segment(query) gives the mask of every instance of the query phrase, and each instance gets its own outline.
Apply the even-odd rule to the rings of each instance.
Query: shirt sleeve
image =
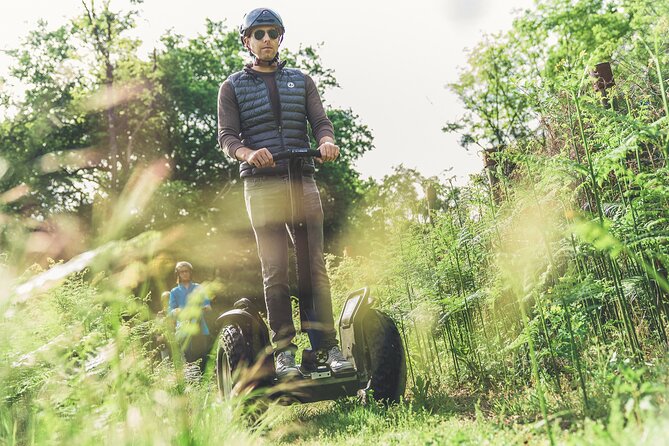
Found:
[[[170,293],[169,303],[168,310],[169,308],[168,314],[173,315],[174,310],[178,307],[177,300],[174,290],[173,289]]]
[[[332,123],[327,116],[325,111],[319,94],[314,81],[309,75],[305,74],[306,86],[306,106],[307,118],[311,126],[316,141],[319,142],[323,137],[328,136],[334,139],[334,128]]]
[[[211,301],[206,293],[200,284],[195,284],[194,289],[193,287],[193,292],[196,290],[201,290],[203,298],[202,307],[207,306],[207,305],[211,306]]]
[[[203,306],[207,306],[207,305],[211,306],[211,301],[208,295],[204,292],[203,293],[204,295]]]
[[[218,141],[221,148],[232,158],[236,160],[235,154],[236,150],[243,146],[239,137],[241,129],[239,114],[239,109],[234,89],[230,81],[226,80],[221,86],[219,90],[218,101]]]

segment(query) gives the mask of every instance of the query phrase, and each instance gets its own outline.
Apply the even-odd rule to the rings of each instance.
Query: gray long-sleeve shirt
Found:
[[[241,128],[238,104],[233,85],[227,79],[219,88],[218,103],[218,141],[220,146],[228,155],[234,159],[236,150],[243,146],[240,137]],[[315,83],[311,77],[305,74],[306,88],[306,112],[308,121],[311,126],[316,141],[320,141],[323,137],[328,136],[334,139],[334,128],[326,114]],[[278,91],[274,73],[266,73],[256,72],[265,82],[268,89],[274,110],[280,107]]]

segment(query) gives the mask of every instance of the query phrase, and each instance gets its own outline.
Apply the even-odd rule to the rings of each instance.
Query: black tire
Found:
[[[226,325],[220,330],[216,366],[217,382],[220,394],[223,398],[228,399],[232,396],[236,386],[240,379],[244,369],[253,363],[255,356],[249,341],[245,337],[240,327],[233,325]]]
[[[399,402],[404,393],[406,385],[406,366],[405,351],[400,334],[393,320],[385,314],[377,310],[371,309],[364,320],[364,330],[365,342],[368,352],[368,370],[371,376],[369,387],[373,392],[374,399],[378,401],[393,402]]]

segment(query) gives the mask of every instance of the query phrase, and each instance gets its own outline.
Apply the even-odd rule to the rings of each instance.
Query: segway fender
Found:
[[[256,318],[244,310],[237,309],[233,309],[226,312],[220,315],[217,320],[217,326],[221,327],[232,324],[240,326],[242,329],[247,326],[252,327],[257,324]]]
[[[266,352],[271,346],[269,336],[269,330],[259,314],[245,309],[236,308],[223,313],[217,320],[217,325],[219,329],[227,325],[235,325],[239,327],[247,340],[251,340],[253,351],[258,352]]]
[[[219,329],[225,325],[230,324],[236,324],[242,329],[247,328],[253,333],[261,333],[269,342],[269,335],[267,327],[259,313],[259,309],[254,305],[252,301],[247,298],[243,298],[235,301],[234,308],[220,315],[217,319],[216,324]]]
[[[373,300],[370,295],[369,290],[366,286],[349,294],[343,307],[339,320],[339,329],[342,351],[347,359],[353,363],[357,371],[362,374],[367,374],[366,367],[364,343],[362,321],[373,303]]]
[[[220,332],[217,359],[217,377],[219,388],[226,398],[230,395],[235,384],[240,378],[234,374],[238,367],[249,367],[244,372],[246,386],[253,388],[270,384],[275,374],[273,356],[267,327],[258,313],[251,308],[235,304],[235,308],[224,313],[217,318],[217,324]]]

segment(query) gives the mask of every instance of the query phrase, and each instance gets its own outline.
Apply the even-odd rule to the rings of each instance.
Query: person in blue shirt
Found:
[[[189,262],[183,261],[178,261],[175,267],[175,272],[177,280],[177,286],[170,291],[169,302],[169,314],[177,320],[176,325],[176,331],[177,339],[181,345],[185,342],[184,354],[186,362],[194,362],[201,359],[200,368],[202,369],[205,365],[210,346],[210,331],[204,316],[204,311],[211,311],[211,301],[205,294],[201,304],[202,310],[199,319],[199,332],[195,334],[190,334],[180,330],[186,321],[182,320],[178,317],[180,312],[188,305],[189,298],[193,296],[193,292],[201,286],[192,281],[193,267]]]

